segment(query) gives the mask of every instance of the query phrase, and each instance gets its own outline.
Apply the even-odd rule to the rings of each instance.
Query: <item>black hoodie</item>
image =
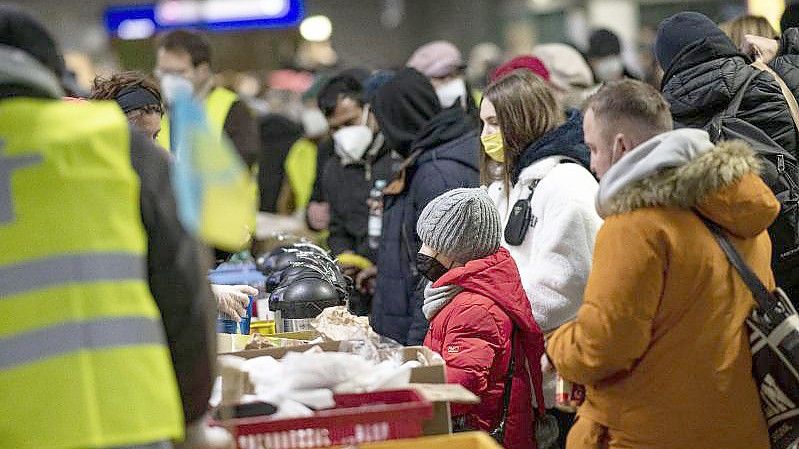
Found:
[[[430,81],[419,72],[411,68],[407,68],[398,72],[395,76],[376,91],[372,104],[372,108],[381,130],[386,138],[387,146],[406,158],[411,152],[411,146],[425,127],[442,109]]]

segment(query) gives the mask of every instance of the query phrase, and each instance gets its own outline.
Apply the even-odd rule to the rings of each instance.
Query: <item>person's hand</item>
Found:
[[[373,266],[373,263],[368,259],[362,256],[356,254],[350,249],[339,254],[335,260],[345,275],[355,279],[359,272]]]
[[[357,275],[362,271],[359,267],[352,265],[339,264],[339,266],[343,274],[353,279],[356,279]]]
[[[779,50],[779,42],[776,40],[759,36],[747,34],[744,38],[742,45],[741,51],[756,60],[760,60],[767,64],[774,60]]]
[[[374,282],[377,275],[377,266],[371,266],[371,267],[361,270],[357,275],[355,279],[356,287],[359,291],[365,294],[374,294]]]
[[[245,285],[222,285],[212,284],[211,287],[213,293],[216,298],[218,306],[218,310],[222,313],[238,322],[246,315],[246,310],[249,303],[249,296],[254,296],[258,294],[258,290],[252,287]]]
[[[324,202],[317,202],[313,201],[308,204],[306,212],[308,223],[312,230],[317,231],[321,231],[328,228],[330,221],[330,208],[328,203]]]

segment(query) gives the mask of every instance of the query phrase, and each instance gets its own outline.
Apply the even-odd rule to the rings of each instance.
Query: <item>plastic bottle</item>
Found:
[[[382,230],[383,196],[383,190],[387,184],[385,180],[377,180],[370,192],[369,198],[367,202],[369,208],[368,229],[368,242],[370,249],[375,250],[379,248],[380,239]]]

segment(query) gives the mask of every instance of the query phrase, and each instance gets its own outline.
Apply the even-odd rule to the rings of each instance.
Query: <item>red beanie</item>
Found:
[[[490,81],[493,82],[505,76],[515,70],[520,69],[525,69],[530,71],[547,81],[550,80],[549,72],[542,61],[538,58],[531,56],[518,56],[501,65],[495,69],[491,76]]]

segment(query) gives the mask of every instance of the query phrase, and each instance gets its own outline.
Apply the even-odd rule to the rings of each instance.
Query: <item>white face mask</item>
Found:
[[[165,101],[165,103],[170,104],[179,96],[190,96],[193,92],[193,86],[189,80],[183,76],[172,74],[165,74],[160,77],[160,83],[161,91]]]
[[[362,124],[342,127],[333,134],[334,146],[335,151],[345,165],[360,161],[372,142],[374,138],[372,130],[366,124],[368,119],[369,107],[364,108],[362,120]]]
[[[621,78],[624,72],[624,67],[622,59],[620,56],[608,56],[597,61],[594,65],[594,70],[597,76],[600,81],[612,81]]]
[[[312,138],[320,137],[327,133],[329,129],[326,117],[324,115],[318,108],[304,108],[301,115],[301,120],[306,138],[307,137]]]
[[[438,97],[442,108],[448,108],[453,106],[457,101],[461,101],[461,105],[465,107],[466,97],[467,96],[465,81],[461,78],[457,78],[436,89],[436,94]]]

